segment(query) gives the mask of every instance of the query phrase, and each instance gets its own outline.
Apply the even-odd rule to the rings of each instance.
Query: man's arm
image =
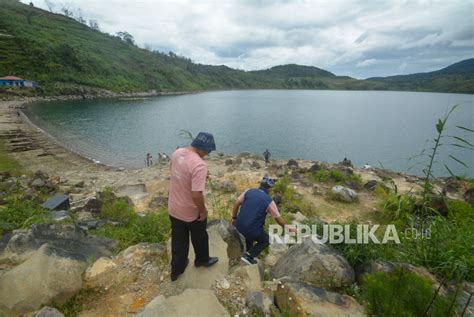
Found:
[[[198,208],[199,212],[199,221],[204,221],[207,217],[207,209],[206,209],[204,196],[202,191],[192,191],[192,197],[193,201]]]
[[[232,214],[232,222],[231,220],[232,225],[234,225],[236,220],[237,214],[239,210],[241,203],[238,199],[237,199],[235,203],[234,204]]]

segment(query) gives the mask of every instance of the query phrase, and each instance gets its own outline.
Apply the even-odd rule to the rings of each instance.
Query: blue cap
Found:
[[[260,183],[260,186],[267,189],[270,188],[274,187],[276,180],[274,179],[269,178],[268,176],[264,176]]]
[[[199,132],[199,133],[196,138],[195,138],[191,144],[191,146],[192,146],[208,153],[212,152],[210,151],[215,151],[216,149],[214,138],[212,134],[205,132]]]

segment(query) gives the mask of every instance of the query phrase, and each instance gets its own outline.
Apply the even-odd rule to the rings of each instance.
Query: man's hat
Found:
[[[260,183],[260,186],[268,189],[274,187],[275,184],[277,180],[275,179],[271,179],[267,176],[264,176]]]
[[[199,133],[196,138],[192,141],[191,146],[192,146],[201,150],[205,152],[210,153],[211,151],[215,151],[216,149],[214,138],[212,134],[205,132],[199,132]]]

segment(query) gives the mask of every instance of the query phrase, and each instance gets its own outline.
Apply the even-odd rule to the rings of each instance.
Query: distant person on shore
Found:
[[[172,229],[171,238],[171,251],[172,255],[171,264],[171,280],[174,281],[185,271],[188,263],[189,241],[190,234],[195,256],[194,266],[199,267],[203,266],[207,267],[211,266],[218,262],[218,257],[209,257],[209,250],[208,235],[206,230],[207,226],[207,210],[205,202],[204,191],[208,174],[208,169],[206,163],[201,159],[216,149],[213,135],[209,133],[200,132],[192,142],[190,147],[177,149],[171,156],[171,170],[168,209]]]
[[[152,165],[153,163],[152,159],[152,155],[149,153],[146,154],[146,160],[145,158],[146,164],[148,167]]]
[[[276,181],[265,175],[260,183],[260,188],[250,189],[241,194],[237,199],[234,205],[232,215],[232,223],[245,238],[246,246],[246,251],[240,259],[247,264],[257,264],[256,258],[269,246],[269,235],[264,229],[265,219],[268,213],[275,219],[278,224],[284,227],[285,223],[279,212],[277,205],[269,195],[271,192]]]
[[[365,169],[371,169],[371,166],[367,163],[365,163],[364,168]]]
[[[267,148],[263,154],[265,160],[265,164],[266,162],[268,165],[270,158],[271,154],[269,150]]]

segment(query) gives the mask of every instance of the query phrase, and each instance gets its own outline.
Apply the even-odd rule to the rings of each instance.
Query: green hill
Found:
[[[292,89],[322,89],[393,90],[426,90],[460,92],[474,92],[472,81],[472,71],[464,74],[438,74],[428,81],[381,78],[366,80],[357,80],[349,77],[337,76],[325,70],[313,66],[289,65],[277,66],[266,70],[245,72],[224,66],[212,66],[193,63],[190,59],[160,52],[151,51],[137,47],[132,41],[98,31],[65,15],[57,14],[23,4],[15,0],[0,0],[0,75],[14,75],[37,81],[49,94],[74,93],[77,86],[99,88],[115,91],[178,91],[257,88]],[[445,81],[448,76],[451,82]]]

